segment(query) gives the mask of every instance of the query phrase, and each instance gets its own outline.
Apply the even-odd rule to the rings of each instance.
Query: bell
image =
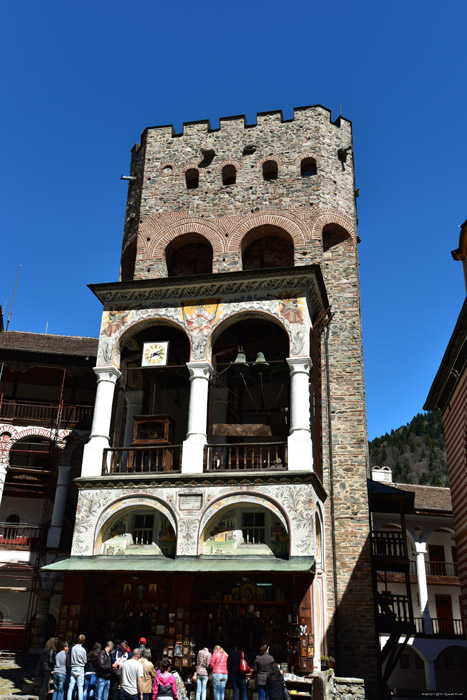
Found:
[[[246,361],[246,356],[244,352],[240,350],[237,354],[235,361],[232,363],[233,367],[234,367],[240,371],[242,371],[242,368],[248,369],[248,364]]]
[[[256,369],[268,368],[269,367],[269,363],[267,362],[265,358],[264,353],[260,352],[258,352],[253,367]]]
[[[242,348],[239,348],[236,359],[231,365],[230,372],[230,385],[236,385],[251,384],[255,381],[251,374],[251,370],[246,360],[246,356]]]

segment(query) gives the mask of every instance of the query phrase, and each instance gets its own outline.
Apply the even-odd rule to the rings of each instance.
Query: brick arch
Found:
[[[68,440],[66,441],[65,448],[61,457],[61,465],[67,465],[71,463],[72,456],[77,449],[89,441],[90,434],[80,434],[72,432]]]
[[[260,212],[243,217],[232,231],[228,246],[228,252],[241,253],[241,242],[248,232],[255,228],[266,225],[270,225],[282,229],[291,236],[294,246],[294,248],[305,245],[308,237],[306,226],[300,219],[289,213],[285,213],[281,211],[270,210]]]
[[[16,434],[11,437],[5,444],[4,452],[5,456],[8,455],[11,449],[15,443],[28,437],[39,437],[47,439],[53,442],[55,431],[50,429],[36,427],[38,428],[28,428],[20,431],[16,431]],[[66,443],[64,443],[64,438],[71,434],[72,430],[61,430],[58,434],[57,446],[60,450],[64,450]]]
[[[220,173],[222,173],[224,167],[228,165],[232,165],[237,169],[235,170],[240,171],[243,167],[241,162],[236,160],[230,159],[231,160],[226,160],[222,162],[216,167],[216,171]]]
[[[163,234],[154,241],[149,243],[148,256],[149,259],[164,259],[166,249],[169,243],[179,236],[190,233],[197,233],[205,238],[212,246],[214,257],[222,255],[224,251],[224,241],[223,232],[217,227],[210,223],[194,218],[189,218],[165,228]]]
[[[310,158],[314,159],[318,168],[320,161],[320,155],[315,152],[311,151],[307,151],[300,154],[294,159],[294,163],[301,163],[301,161]]]
[[[282,159],[282,158],[279,157],[274,155],[270,155],[262,158],[258,161],[258,165],[261,169],[265,162],[273,161],[277,163],[278,168],[283,167],[284,163]]]
[[[356,241],[357,233],[352,219],[346,215],[334,210],[322,210],[312,224],[312,239],[322,239],[322,233],[325,226],[329,224],[336,224],[340,226],[348,232],[354,242]]]

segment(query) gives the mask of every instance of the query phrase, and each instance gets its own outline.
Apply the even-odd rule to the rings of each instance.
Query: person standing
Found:
[[[242,658],[245,658],[244,653],[238,646],[234,646],[228,656],[227,665],[228,673],[233,691],[233,700],[247,700],[247,671],[240,671],[240,662]]]
[[[175,677],[170,671],[171,666],[169,658],[163,658],[160,665],[160,671],[156,675],[153,686],[152,699],[166,700],[170,699],[177,700],[178,696],[178,691]]]
[[[256,685],[258,693],[258,700],[269,700],[268,692],[266,687],[267,677],[270,668],[270,664],[274,662],[274,659],[269,652],[269,647],[266,643],[260,646],[259,655],[255,658],[254,668],[256,675]]]
[[[42,680],[39,696],[39,700],[45,700],[47,695],[49,682],[54,668],[55,662],[58,638],[52,636],[46,643],[39,662],[39,674]]]
[[[127,642],[123,639],[120,643],[118,648],[114,652],[113,656],[114,660],[112,666],[114,673],[111,678],[110,689],[110,696],[111,700],[118,700],[118,694],[120,683],[122,665],[131,658],[131,653]]]
[[[212,671],[212,676],[214,695],[214,700],[224,700],[224,696],[225,688],[228,676],[227,666],[228,656],[221,646],[217,645],[214,648],[210,663],[210,668]]]
[[[54,694],[54,700],[63,700],[67,670],[67,664],[68,642],[64,641],[59,643],[60,649],[55,658],[55,666],[53,670],[53,678],[55,691]]]
[[[111,652],[113,651],[114,645],[112,641],[108,641],[103,649],[98,653],[96,661],[96,685],[95,696],[96,700],[107,700],[110,686],[110,680],[112,672]]]
[[[102,648],[100,643],[96,642],[91,650],[88,654],[85,669],[84,689],[83,700],[90,700],[94,698],[96,683],[96,679],[97,657]]]
[[[269,671],[267,675],[266,686],[267,690],[270,700],[283,700],[284,696],[284,681],[283,676],[280,669],[276,663],[271,663]]]
[[[83,646],[85,639],[85,635],[81,634],[78,638],[77,643],[71,648],[71,672],[70,681],[68,689],[67,700],[72,700],[74,687],[76,683],[78,694],[78,700],[83,700],[84,678],[84,670],[87,660],[87,653]]]
[[[208,648],[205,647],[198,652],[196,666],[196,676],[197,680],[196,695],[196,700],[206,700],[206,690],[209,674],[209,667],[211,658],[211,654]]]
[[[121,692],[120,696],[121,700],[143,700],[143,681],[144,673],[142,664],[139,661],[141,652],[139,648],[134,649],[132,657],[124,662],[121,666]]]
[[[153,681],[156,675],[156,672],[154,666],[150,660],[151,655],[150,650],[145,647],[141,650],[140,646],[141,656],[139,660],[143,668],[143,700],[151,700],[152,689]]]

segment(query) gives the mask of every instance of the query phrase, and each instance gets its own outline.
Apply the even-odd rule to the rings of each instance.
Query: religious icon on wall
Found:
[[[150,584],[149,585],[149,596],[154,597],[152,596],[156,596],[157,592],[157,584],[153,583],[152,583]]]
[[[132,587],[133,586],[129,583],[125,583],[123,589],[123,594],[126,595],[131,595]]]

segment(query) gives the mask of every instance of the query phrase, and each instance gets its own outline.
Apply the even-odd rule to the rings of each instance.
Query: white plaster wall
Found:
[[[0,522],[5,522],[9,515],[16,514],[20,517],[20,522],[27,524],[40,524],[42,519],[42,515],[44,503],[43,499],[24,498],[16,497],[15,498],[6,496],[2,500],[0,507]]]

